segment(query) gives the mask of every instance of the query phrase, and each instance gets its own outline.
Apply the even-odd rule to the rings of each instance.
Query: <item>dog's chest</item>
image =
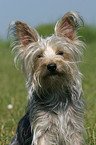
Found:
[[[55,145],[61,144],[61,145],[63,144],[59,142],[63,142],[64,144],[64,134],[66,134],[65,132],[66,128],[66,125],[65,116],[63,112],[59,112],[58,114],[53,114],[46,112],[48,113],[43,112],[40,112],[36,118],[37,118],[34,123],[34,128],[33,126],[34,130],[33,128],[34,131],[33,140],[35,144],[42,145],[40,144],[44,145],[42,144],[46,145],[50,145],[57,144]]]

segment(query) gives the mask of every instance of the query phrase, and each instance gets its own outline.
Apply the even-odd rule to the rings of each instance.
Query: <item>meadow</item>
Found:
[[[0,145],[7,145],[10,141],[11,139],[14,135],[19,119],[24,115],[25,109],[27,105],[27,92],[25,88],[25,84],[26,82],[25,78],[20,69],[18,71],[16,68],[14,64],[14,59],[12,55],[11,56],[11,51],[9,47],[9,43],[7,41],[1,40],[0,41]],[[86,141],[86,145],[95,145],[96,143],[96,29],[88,26],[86,26],[80,30],[79,34],[83,36],[82,39],[86,42],[87,46],[86,50],[84,50],[84,62],[83,60],[80,66],[81,72],[84,74],[83,81],[84,99],[86,102],[87,109],[85,109],[85,117],[84,122],[85,120],[85,125],[88,137]],[[54,25],[42,25],[37,28],[37,31],[38,29],[40,35],[43,34],[43,37],[47,36],[52,34],[54,30]],[[12,109],[8,109],[8,107],[9,103],[10,104],[14,105]]]

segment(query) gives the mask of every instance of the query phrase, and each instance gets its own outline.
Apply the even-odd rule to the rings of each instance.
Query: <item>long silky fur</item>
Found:
[[[20,61],[22,69],[26,76],[26,85],[28,92],[28,104],[26,113],[24,117],[19,122],[15,137],[13,139],[10,144],[11,145],[45,145],[45,140],[47,145],[77,145],[85,144],[84,140],[86,133],[83,122],[83,118],[84,114],[83,108],[85,107],[84,101],[82,99],[83,94],[82,85],[82,75],[79,69],[79,63],[81,62],[81,58],[83,54],[83,48],[85,48],[85,44],[79,40],[77,36],[72,41],[65,36],[64,38],[59,37],[55,34],[45,39],[38,37],[38,41],[33,43],[29,43],[26,47],[26,49],[24,49],[22,44],[20,44],[16,32],[16,26],[11,27],[10,31],[11,35],[15,36],[13,42],[11,46],[14,49],[12,50],[15,54],[15,58],[14,60],[16,65]],[[61,82],[62,86],[59,85],[51,86],[51,90],[57,90],[55,93],[54,91],[48,92],[42,85],[41,76],[40,78],[42,66],[48,62],[48,58],[41,58],[42,60],[40,66],[38,66],[38,69],[34,70],[34,63],[33,59],[38,53],[38,52],[43,54],[48,46],[52,47],[61,48],[68,54],[69,61],[65,61],[59,56],[55,56],[55,61],[60,62],[64,64],[62,70],[65,73],[69,71],[68,75],[72,77],[67,78],[66,82],[67,86],[63,85],[64,78]],[[55,30],[57,29],[58,23],[55,28]],[[58,65],[61,67],[61,64]]]

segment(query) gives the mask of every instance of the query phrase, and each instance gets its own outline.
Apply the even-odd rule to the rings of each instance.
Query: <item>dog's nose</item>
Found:
[[[51,72],[54,72],[56,69],[56,64],[55,63],[51,63],[47,65],[47,69]]]

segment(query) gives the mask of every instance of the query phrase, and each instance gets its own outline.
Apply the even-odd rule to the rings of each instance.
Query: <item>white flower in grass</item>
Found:
[[[8,109],[12,109],[13,107],[12,103],[11,105],[10,103],[8,106]]]

